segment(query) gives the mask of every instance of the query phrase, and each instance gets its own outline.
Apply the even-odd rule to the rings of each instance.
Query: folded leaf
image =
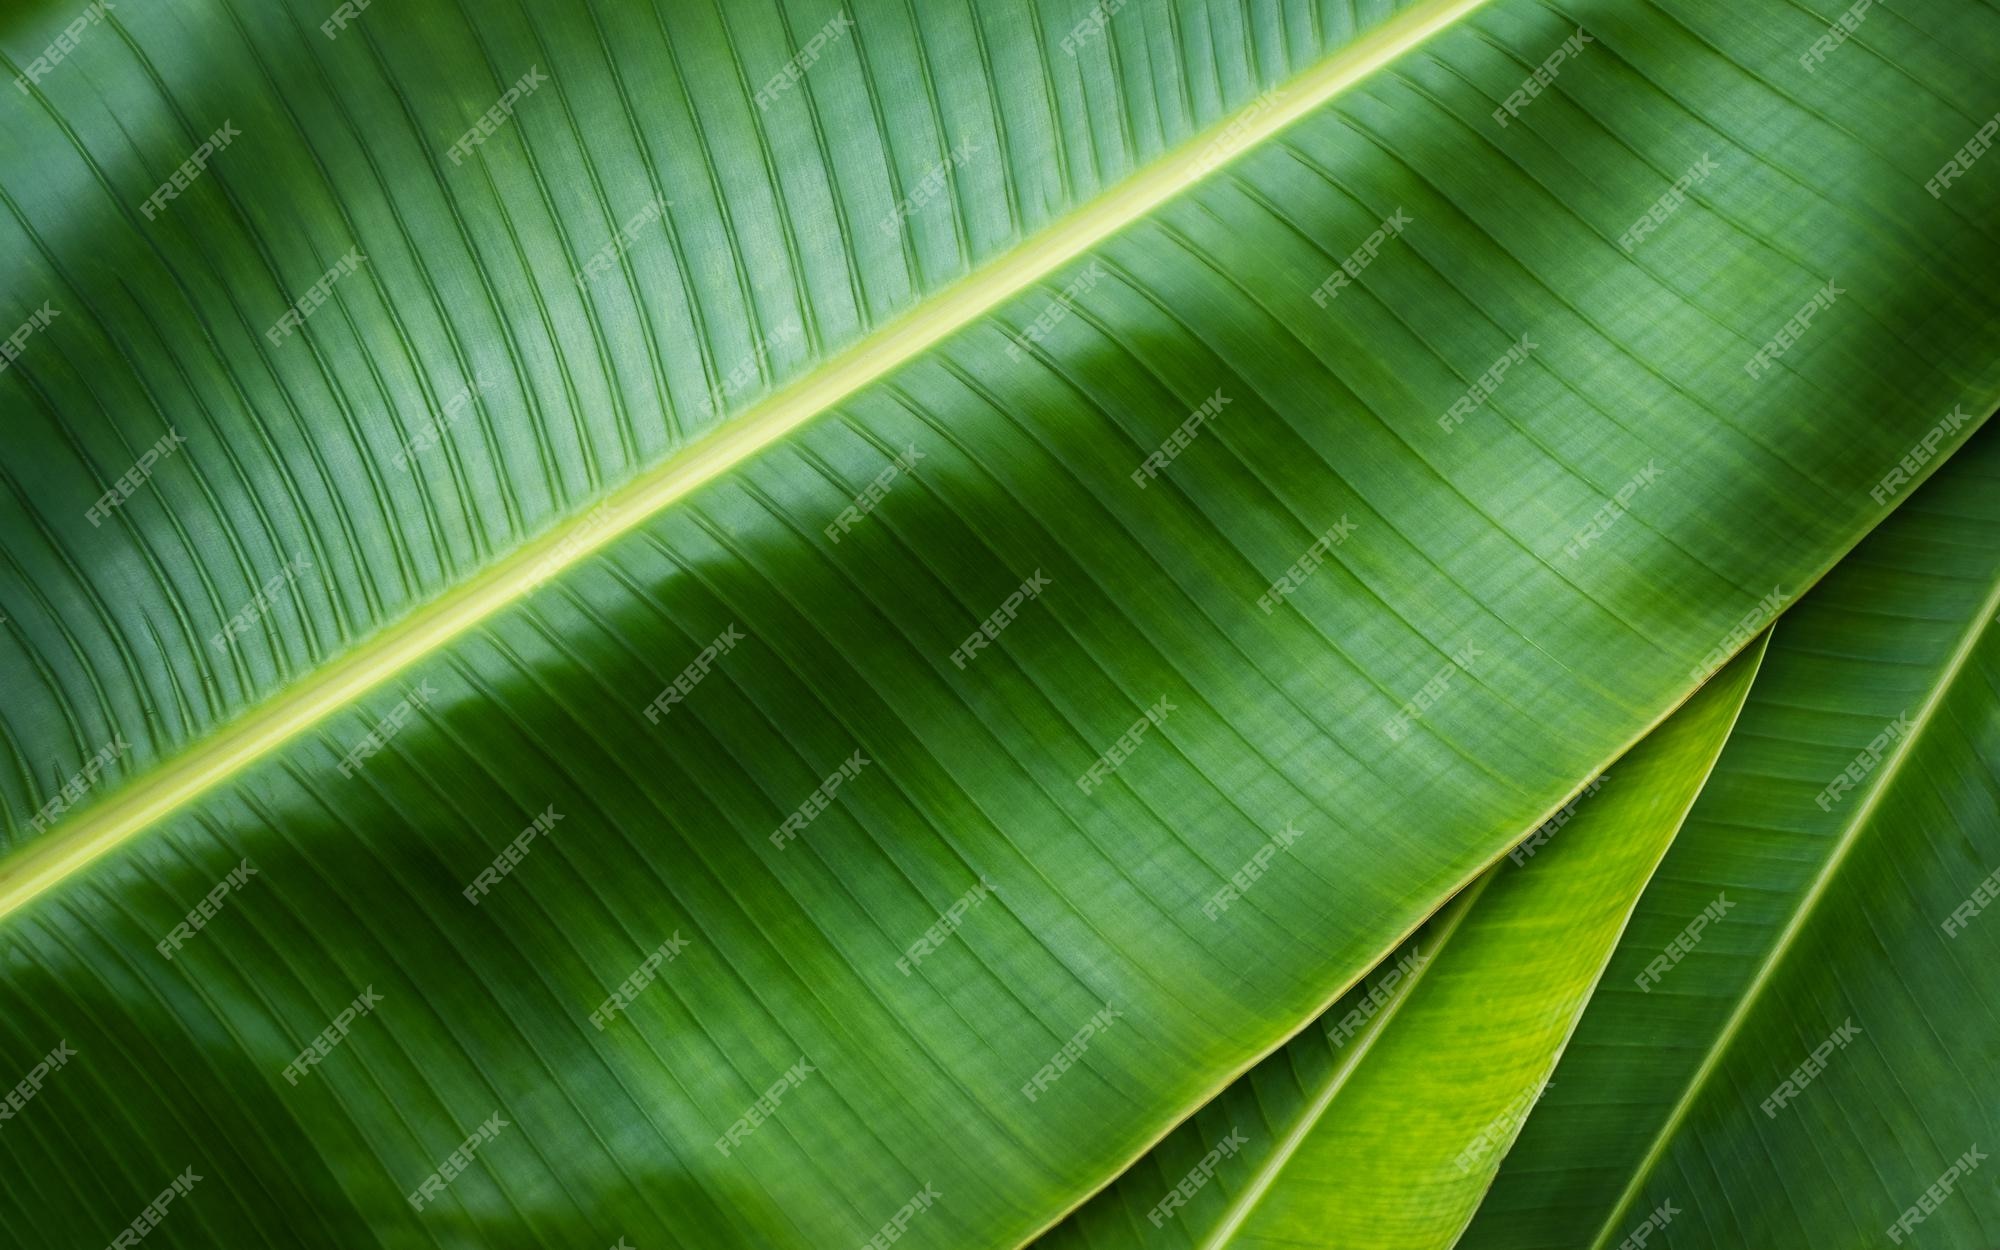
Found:
[[[2000,1140],[2000,1031],[1993,1027],[1992,969],[2000,965],[2000,917],[1983,918],[2000,861],[2000,438],[1984,432],[1783,620],[1729,748],[1646,894],[1556,1076],[1555,1089],[1529,1123],[1463,1243],[1467,1249],[1746,1245],[1785,1250],[1842,1245],[1971,1246],[1991,1243],[2000,1220],[1991,1164],[1959,1162]],[[1689,920],[1718,895],[1729,900],[1725,919],[1689,938]]]
[[[1450,1247],[1462,1231],[1546,1084],[1650,874],[1668,848],[1730,733],[1763,653],[1762,639],[1515,851],[1461,894],[1359,992],[1348,997],[1173,1132],[1113,1185],[1036,1244],[1046,1250],[1166,1247],[1209,1250],[1291,1247]]]

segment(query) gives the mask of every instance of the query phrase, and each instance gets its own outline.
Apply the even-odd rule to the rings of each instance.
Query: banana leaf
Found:
[[[1304,1025],[1676,705],[1900,501],[1879,487],[1915,445],[1924,478],[2000,396],[1992,167],[1923,190],[1972,135],[1994,12],[1956,5],[1894,20],[1814,76],[1790,71],[1822,24],[1788,5],[1427,3],[1336,21],[1312,9],[1130,3],[1070,59],[1087,5],[857,6],[841,13],[593,6],[558,14],[415,3],[324,15],[210,2],[82,17],[37,4],[4,19],[16,67],[79,19],[73,54],[18,92],[0,136],[7,289],[31,329],[0,381],[11,421],[0,516],[9,856],[0,862],[0,1062],[37,1079],[0,1141],[14,1172],[0,1226],[23,1245],[103,1244],[139,1222],[158,1245],[1018,1245]],[[1277,834],[1296,825],[1298,866],[1210,923],[1201,904]],[[1644,241],[1620,240],[1708,158],[1719,167]],[[1088,1029],[1087,1053],[1037,1088]]]
[[[1733,738],[1646,894],[1554,1078],[1461,1245],[1469,1248],[1680,1246],[1988,1245],[2000,1229],[2000,1196],[1982,1159],[2000,1126],[2000,1031],[1991,1027],[2000,929],[1989,916],[2000,849],[2000,440],[1984,432],[1785,618]],[[1718,893],[1730,898],[1728,915],[1690,946],[1674,937]]]
[[[1553,1070],[1650,875],[1672,841],[1727,740],[1764,653],[1768,633],[1648,738],[1440,912],[1386,968],[1189,1120],[1108,1188],[1037,1244],[1039,1250],[1077,1250],[1384,1246],[1448,1248],[1458,1239],[1522,1126],[1548,1092]]]

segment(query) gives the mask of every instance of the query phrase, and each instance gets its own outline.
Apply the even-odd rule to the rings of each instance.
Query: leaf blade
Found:
[[[1557,1244],[1550,1220],[1587,1225],[1596,1244],[1616,1244],[1663,1198],[1710,1225],[1708,1235],[1757,1236],[1781,1245],[1806,1237],[1870,1236],[1902,1213],[1893,1206],[1876,1229],[1858,1223],[1837,1233],[1810,1203],[1725,1216],[1723,1203],[1684,1161],[1697,1151],[1734,1151],[1751,1142],[1797,1172],[1801,1128],[1797,1117],[1760,1116],[1758,1104],[1786,1074],[1782,1067],[1768,1083],[1735,1074],[1745,1066],[1774,1066],[1793,1045],[1810,1053],[1841,1020],[1817,1024],[1836,1001],[1846,1001],[1865,1031],[1886,1024],[1838,980],[1893,960],[1901,975],[1917,976],[1913,931],[1897,922],[1901,899],[1856,900],[1854,877],[1880,869],[1885,855],[1921,861],[1921,837],[1935,837],[1925,793],[1977,797],[1983,784],[1980,730],[1991,694],[1981,691],[2000,590],[1980,547],[1998,520],[1990,503],[1996,444],[1984,435],[1798,608],[1773,652],[1769,685],[1754,695],[1742,731],[1666,867],[1614,969],[1611,993],[1593,1005],[1570,1061],[1580,1095],[1552,1100],[1467,1238],[1467,1247]],[[1623,988],[1660,949],[1661,934],[1685,918],[1688,880],[1740,890],[1749,914],[1723,947],[1696,946],[1656,988],[1666,1005]],[[1866,753],[1884,723],[1908,718],[1916,727],[1854,787],[1818,805],[1809,778],[1826,768],[1829,782]],[[1866,1110],[1825,1091],[1826,1107],[1852,1115],[1894,1115],[1897,1101],[1915,1101],[1928,1124],[1961,1120],[1914,1082],[1907,1093],[1849,1090],[1879,1100]],[[1639,1068],[1607,1059],[1642,1027],[1658,1047],[1652,1062]],[[1886,1040],[1912,1068],[1952,1063],[1953,1045],[1929,1054],[1908,1039]],[[1863,926],[1880,933],[1881,957],[1827,938],[1827,930]],[[1881,1178],[1849,1172],[1839,1175],[1841,1189],[1888,1203]],[[1829,1065],[1828,1086],[1840,1085],[1837,1065],[1872,1062],[1843,1043]],[[1855,1128],[1821,1123],[1824,1150],[1840,1151]],[[1920,763],[1940,749],[1964,757],[1950,770]],[[1977,846],[1990,831],[1975,813],[1963,836]],[[1939,872],[1958,857],[1932,846]],[[1977,1105],[1981,1083],[1975,1078],[1963,1095]],[[1976,1202],[1967,1213],[1984,1222],[1991,1214]]]
[[[1147,1159],[1037,1244],[1050,1250],[1143,1246],[1213,1250],[1373,1244],[1403,1248],[1448,1247],[1456,1242],[1549,1079],[1653,868],[1665,853],[1718,757],[1755,678],[1767,634],[1530,840],[1457,897],[1415,940],[1420,967],[1386,979],[1378,967],[1369,993],[1351,995],[1183,1125]],[[1174,1202],[1172,1184],[1189,1158],[1200,1159],[1223,1127],[1252,1139],[1194,1187],[1216,1186],[1206,1201]]]

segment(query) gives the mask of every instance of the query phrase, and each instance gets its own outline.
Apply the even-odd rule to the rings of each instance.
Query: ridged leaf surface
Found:
[[[1782,621],[1760,679],[1715,775],[1653,881],[1557,1075],[1555,1088],[1527,1127],[1463,1244],[1470,1250],[1621,1246],[1669,1203],[1678,1212],[1644,1234],[1649,1245],[1980,1247],[2000,1236],[2000,1206],[1989,1164],[1978,1163],[1930,1198],[1924,1196],[1969,1151],[2000,1141],[2000,1043],[1991,984],[2000,938],[1988,909],[2000,860],[2000,460],[2000,440],[1985,432]],[[1725,917],[1691,942],[1675,942],[1693,916],[1720,894],[1731,901]],[[1922,1199],[1936,1208],[1891,1234],[1892,1227]]]
[[[1761,639],[1664,724],[1443,910],[1352,995],[1229,1088],[1039,1244],[1040,1250],[1226,1250],[1374,1246],[1445,1249],[1457,1240],[1523,1124],[1527,1123],[1652,871],[1665,853],[1728,737],[1765,649]]]
[[[926,84],[951,65],[1052,65],[1086,8],[989,2],[946,40],[956,9],[872,3],[768,113],[752,95],[833,14],[593,6],[564,13],[375,5],[332,41],[300,10],[118,8],[1,128],[10,292],[87,291],[0,378],[23,431],[4,461],[8,809],[16,850],[0,864],[0,1071],[30,1072],[60,1042],[77,1049],[0,1136],[12,1176],[0,1229],[21,1244],[103,1246],[185,1168],[203,1175],[148,1245],[859,1245],[901,1222],[903,1246],[1013,1246],[1032,1236],[1308,1021],[1645,731],[1885,514],[1870,488],[1960,404],[1972,415],[1936,445],[1947,455],[2000,395],[1994,162],[1932,199],[1923,183],[1971,134],[2000,20],[1988,6],[1927,6],[1813,76],[1795,62],[1824,24],[1789,4],[1422,3],[1351,44],[1352,22],[1260,7],[1238,28],[1196,6],[1128,6],[1082,73],[1118,90],[1032,107],[1036,74],[991,69],[1006,125],[1109,134],[1186,82],[1192,104],[1095,166],[1074,142],[924,207],[886,279],[859,241],[949,151]],[[724,422],[676,418],[789,310],[826,333],[761,368],[790,379]],[[563,287],[645,192],[676,200],[623,282]],[[406,485],[392,454],[488,361],[507,402],[456,423]],[[1297,867],[1211,923],[1202,904],[1291,822]],[[549,76],[465,162],[440,156],[521,66]],[[135,206],[224,117],[243,132],[153,221]],[[369,257],[290,338],[262,333],[353,242]],[[210,640],[303,543],[314,566],[228,648]],[[168,428],[188,439],[96,527],[83,511]],[[1618,241],[1704,155],[1721,171],[1629,253]],[[1054,159],[1075,192],[1028,207],[1020,180]],[[9,56],[52,36],[62,13],[9,17]],[[1503,108],[1582,26],[1555,87]],[[1022,1091],[1111,1011],[1081,1057],[1030,1100]],[[892,126],[911,137],[888,163],[849,160]],[[497,1114],[507,1122],[461,1172],[451,1152]],[[1842,293],[1799,335],[1784,326],[1832,280]],[[88,793],[31,836],[65,782]],[[119,738],[131,748],[87,777],[83,760]]]

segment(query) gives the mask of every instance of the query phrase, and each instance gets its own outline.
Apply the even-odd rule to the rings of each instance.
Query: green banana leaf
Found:
[[[1522,1124],[1528,1120],[1650,874],[1674,838],[1731,732],[1769,638],[1769,633],[1582,793],[1562,813],[1467,889],[1418,934],[1414,948],[1241,1079],[1041,1242],[1042,1250],[1105,1250],[1112,1248],[1450,1247],[1464,1229]]]
[[[706,5],[619,3],[473,9],[446,2],[110,5],[44,0],[0,12],[0,51],[19,88],[0,93],[0,337],[52,315],[0,364],[7,455],[0,462],[5,767],[0,769],[0,850],[38,836],[44,804],[112,739],[124,743],[109,773],[136,778],[437,602],[568,518],[587,536],[592,505],[737,420],[780,384],[821,372],[856,346],[870,377],[913,350],[909,333],[956,330],[1045,274],[1052,228],[1185,144],[1311,70],[1404,6],[1397,0],[1308,5],[1252,16],[1230,0],[1136,0],[1114,25],[1077,31],[1092,3]],[[541,76],[487,136],[474,126],[532,70]],[[814,475],[854,471],[837,455]]]
[[[2000,1140],[2000,1041],[1992,977],[2000,958],[2000,917],[1988,916],[2000,857],[2000,440],[1984,432],[1784,619],[1729,748],[1647,891],[1554,1079],[1463,1242],[1467,1249],[1708,1245],[1982,1247],[2000,1238],[2000,1200],[1991,1163],[1967,1156]],[[1731,902],[1726,917],[1684,951],[1669,945],[1691,916],[1721,893]]]
[[[1131,3],[1072,66],[1059,44],[1092,9],[991,2],[967,14],[872,3],[798,65],[833,13],[469,12],[432,3],[371,7],[330,37],[297,9],[114,8],[0,125],[9,297],[62,304],[0,376],[11,428],[3,496],[8,858],[0,861],[0,1063],[37,1078],[0,1140],[13,1173],[0,1228],[23,1245],[103,1245],[166,1203],[149,1245],[1019,1244],[1302,1026],[1671,708],[1895,503],[1869,494],[1914,443],[1946,456],[2000,392],[1989,167],[1932,198],[1922,184],[1967,138],[1995,14],[1947,7],[1805,81],[1780,77],[1821,25],[1789,6],[1419,3],[1365,35],[1315,11]],[[1298,866],[1210,923],[1201,903],[1292,821]],[[651,254],[635,230],[623,292],[570,281],[653,196],[670,198]],[[1724,168],[1639,247],[1618,241],[1699,159]],[[74,17],[41,7],[4,20],[16,67]],[[1552,89],[1507,113],[1575,27],[1590,31]],[[978,118],[993,137],[990,183],[944,141]],[[1801,335],[1784,328],[1833,275],[1844,294]],[[188,154],[228,122],[243,131],[187,175]],[[767,110],[754,93],[790,64],[801,77]],[[445,155],[483,114],[494,135]]]

